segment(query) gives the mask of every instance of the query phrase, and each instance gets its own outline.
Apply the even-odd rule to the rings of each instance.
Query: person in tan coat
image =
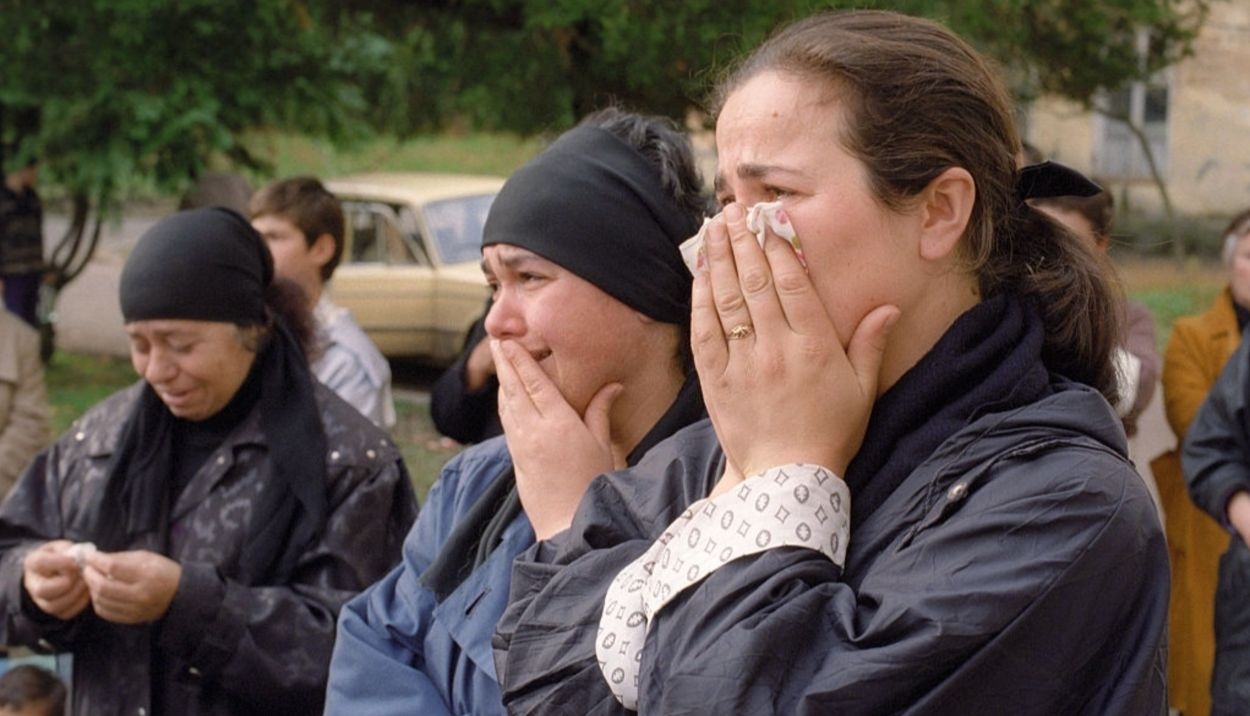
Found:
[[[50,411],[47,399],[37,333],[18,317],[0,307],[0,499],[6,496],[33,457],[45,447],[50,437]]]
[[[1190,501],[1181,469],[1179,448],[1174,448],[1151,461],[1165,515],[1165,526],[1172,566],[1172,585],[1170,609],[1168,686],[1170,706],[1189,716],[1210,713],[1210,689],[1214,655],[1214,604],[1220,555],[1227,549],[1231,534]],[[1165,351],[1162,381],[1167,418],[1180,446],[1196,414],[1227,361],[1240,342],[1242,329],[1250,317],[1250,209],[1235,217],[1226,230],[1222,255],[1229,274],[1229,283],[1206,312],[1176,319]]]

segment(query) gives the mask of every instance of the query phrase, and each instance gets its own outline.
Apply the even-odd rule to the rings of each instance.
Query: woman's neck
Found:
[[[893,329],[883,358],[878,381],[878,395],[885,392],[930,351],[958,318],[982,300],[975,278],[961,272],[952,271],[920,295],[920,299],[909,307],[902,307],[898,323]]]
[[[610,417],[611,444],[615,467],[619,469],[625,467],[629,455],[668,410],[678,395],[686,378],[675,365],[671,370],[641,372],[626,383],[625,388],[612,407]]]

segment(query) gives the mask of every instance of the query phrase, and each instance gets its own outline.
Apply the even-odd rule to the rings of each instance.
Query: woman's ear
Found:
[[[921,209],[922,215],[920,253],[923,259],[933,261],[943,260],[952,254],[966,230],[976,198],[976,185],[970,173],[961,167],[951,167],[933,179],[921,194]]]

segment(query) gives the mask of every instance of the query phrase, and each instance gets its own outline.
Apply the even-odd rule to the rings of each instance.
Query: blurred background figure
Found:
[[[1229,532],[1190,501],[1177,448],[1158,456],[1151,464],[1161,497],[1172,568],[1172,587],[1170,608],[1168,689],[1170,705],[1185,714],[1208,714],[1211,703],[1210,692],[1215,650],[1214,608],[1220,556],[1229,546]],[[1228,273],[1228,284],[1205,313],[1175,320],[1164,355],[1162,382],[1167,420],[1181,445],[1198,411],[1239,342],[1250,315],[1250,209],[1238,214],[1224,230],[1221,256]]]
[[[0,676],[0,716],[64,716],[67,692],[65,685],[51,672],[39,666],[25,664],[13,667]]]
[[[497,395],[499,385],[484,323],[492,302],[488,299],[482,316],[473,325],[467,334],[461,356],[440,375],[430,388],[430,412],[435,427],[443,435],[460,443],[477,443],[501,434],[503,430],[499,419]]]
[[[38,166],[33,160],[7,170],[0,188],[0,278],[4,283],[4,305],[34,328],[38,326],[39,289],[44,275],[43,236],[43,212],[40,200],[35,188],[38,180]]]
[[[1115,406],[1127,436],[1131,438],[1137,434],[1137,421],[1154,395],[1160,365],[1154,321],[1149,309],[1140,303],[1126,298],[1125,303],[1126,323],[1125,342],[1117,357],[1120,379],[1120,403]],[[1115,212],[1112,195],[1105,190],[1090,197],[1068,196],[1051,197],[1030,201],[1034,206],[1057,220],[1105,256],[1109,253]]]
[[[45,447],[50,436],[50,410],[47,398],[38,334],[15,315],[0,307],[0,499],[6,496],[34,456]]]
[[[275,274],[299,286],[311,304],[319,341],[312,355],[312,366],[315,376],[377,425],[390,430],[395,424],[396,416],[391,389],[390,365],[345,308],[335,305],[324,287],[331,279],[343,253],[345,224],[340,201],[315,178],[297,177],[277,181],[262,187],[251,199],[249,212],[253,226],[265,240],[273,256]]]
[[[178,211],[219,206],[231,209],[243,215],[247,214],[250,200],[253,193],[253,188],[246,178],[237,172],[210,171],[202,173],[180,198],[178,206]]]

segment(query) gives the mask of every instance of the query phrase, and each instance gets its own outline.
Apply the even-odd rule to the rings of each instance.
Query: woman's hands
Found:
[[[43,543],[27,555],[23,565],[23,584],[32,601],[45,613],[62,620],[73,619],[90,604],[97,615],[108,621],[123,624],[151,623],[165,615],[181,577],[181,567],[177,562],[157,553],[141,550],[111,553],[96,552],[84,555],[85,563],[81,568],[69,551],[73,544],[65,539]]]
[[[900,314],[896,306],[875,307],[860,322],[844,349],[810,278],[789,243],[769,233],[763,250],[746,226],[744,209],[734,202],[709,226],[705,246],[708,269],[695,277],[692,299],[692,348],[708,411],[729,463],[726,479],[741,479],[787,463],[818,463],[841,476],[860,447],[877,389],[878,373],[889,332]],[[831,267],[811,267],[819,272]]]
[[[490,339],[490,344],[500,385],[499,412],[513,464],[521,503],[539,541],[567,528],[586,488],[593,477],[616,468],[612,451],[609,413],[613,402],[624,389],[619,383],[611,383],[601,388],[588,404],[584,420],[569,404],[552,381],[528,353],[514,341]]]
[[[136,550],[112,553],[96,552],[87,555],[83,576],[90,590],[93,609],[102,619],[119,624],[139,624],[155,621],[164,616],[175,594],[182,572],[181,567],[176,561],[151,551]]]
[[[84,610],[90,602],[90,593],[77,563],[69,551],[74,544],[67,540],[55,540],[41,544],[26,555],[23,562],[23,586],[36,606],[46,614],[62,620],[72,619]]]

